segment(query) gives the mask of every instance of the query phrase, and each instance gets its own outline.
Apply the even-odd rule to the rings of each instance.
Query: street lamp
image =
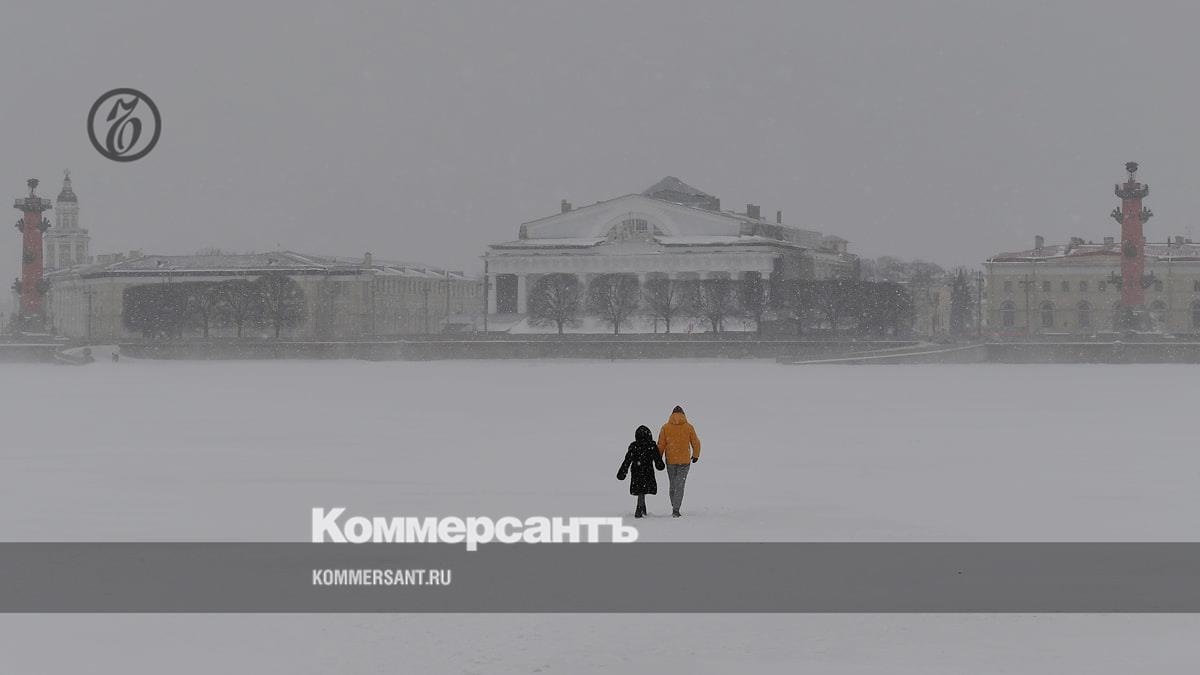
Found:
[[[430,283],[428,279],[424,279],[422,284],[424,301],[424,331],[426,334],[430,333],[429,324],[429,301]]]
[[[489,303],[489,291],[490,279],[488,273],[488,261],[485,256],[484,261],[483,288],[482,298],[483,310],[483,331],[485,335],[488,333],[488,314],[490,310]]]
[[[449,324],[450,304],[451,279],[449,270],[444,270],[444,309],[443,326]]]
[[[976,327],[977,339],[982,337],[983,296],[984,276],[982,270],[977,270],[975,276],[977,291],[976,322]]]
[[[96,293],[94,289],[86,288],[83,293],[86,299],[87,304],[86,319],[86,336],[89,343],[91,342],[93,337],[92,328],[93,304],[93,299]]]

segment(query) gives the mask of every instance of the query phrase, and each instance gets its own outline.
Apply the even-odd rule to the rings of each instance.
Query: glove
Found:
[[[691,460],[692,464],[697,463],[699,458],[697,457],[693,457]]]

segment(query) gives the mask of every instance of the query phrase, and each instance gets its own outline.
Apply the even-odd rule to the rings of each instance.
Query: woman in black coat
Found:
[[[645,426],[639,426],[635,433],[635,440],[629,446],[623,462],[617,473],[617,480],[624,480],[628,472],[630,476],[630,494],[638,497],[634,518],[642,518],[646,513],[645,494],[657,494],[657,484],[654,471],[665,469],[663,460],[649,428]]]

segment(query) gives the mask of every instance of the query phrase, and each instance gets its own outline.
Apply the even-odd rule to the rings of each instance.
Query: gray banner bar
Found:
[[[0,612],[1041,612],[1200,612],[1200,543],[774,543],[488,544],[473,552],[446,544],[171,543],[0,543]],[[336,580],[337,570],[449,569],[450,585],[314,586],[314,571],[324,580]]]

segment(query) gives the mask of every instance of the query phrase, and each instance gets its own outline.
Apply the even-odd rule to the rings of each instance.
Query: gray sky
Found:
[[[19,196],[30,175],[44,180],[43,194],[57,194],[63,168],[70,167],[95,253],[141,248],[147,252],[186,253],[211,245],[234,251],[286,248],[304,252],[401,258],[476,271],[485,243],[515,238],[519,222],[554,213],[562,197],[580,205],[634,191],[669,173],[720,197],[725,208],[758,202],[768,214],[782,208],[787,222],[840,234],[861,254],[921,257],[947,265],[976,263],[993,251],[1028,247],[1037,232],[1056,242],[1072,235],[1097,240],[1118,230],[1107,214],[1117,203],[1110,190],[1126,160],[1138,160],[1151,187],[1149,237],[1188,234],[1200,218],[1200,163],[1195,130],[1200,121],[1198,11],[1191,3],[857,2],[642,2],[552,2],[238,3],[9,3],[0,34],[3,140],[0,195]],[[165,119],[162,140],[148,157],[128,165],[105,160],[90,146],[85,133],[86,110],[103,91],[121,86],[140,88],[156,101]],[[18,234],[10,227],[0,255],[0,273],[17,274]]]

